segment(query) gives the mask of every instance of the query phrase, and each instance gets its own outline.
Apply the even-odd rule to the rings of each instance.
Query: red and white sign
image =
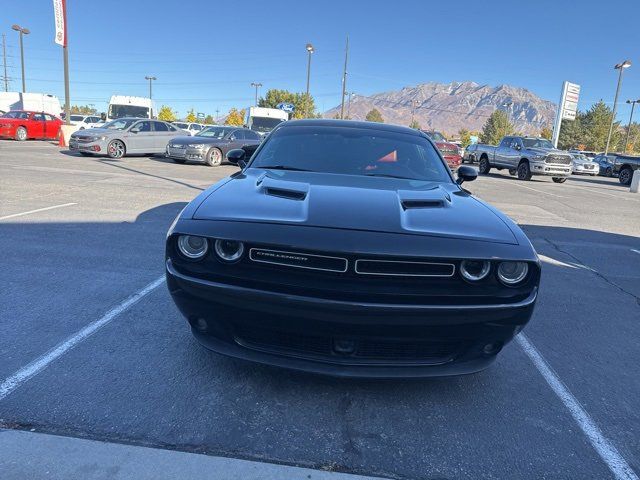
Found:
[[[66,48],[67,43],[66,20],[66,0],[53,0],[54,13],[55,27],[55,43],[56,43]]]
[[[577,109],[580,91],[580,85],[574,84],[569,82],[565,82],[564,94],[561,103],[562,119],[575,120],[577,112]]]

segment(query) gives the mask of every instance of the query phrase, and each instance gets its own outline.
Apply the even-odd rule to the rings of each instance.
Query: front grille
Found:
[[[323,335],[304,334],[241,326],[235,326],[235,342],[244,347],[273,354],[303,358],[318,359],[335,363],[400,362],[407,362],[425,364],[440,364],[449,362],[464,351],[468,347],[467,343],[459,341],[440,342],[394,339],[361,339]],[[344,348],[345,343],[352,347],[347,352]],[[335,348],[339,344],[343,348]]]
[[[78,142],[79,143],[90,143],[96,141],[96,138],[94,137],[80,136],[71,137],[73,138],[71,139],[74,140]]]
[[[545,163],[550,164],[557,164],[568,165],[572,163],[572,159],[570,157],[562,155],[547,155],[545,159]]]
[[[381,275],[394,276],[417,277],[452,277],[455,271],[455,265],[450,263],[416,262],[400,261],[378,260],[366,260],[360,259],[355,261],[355,272],[362,275]]]

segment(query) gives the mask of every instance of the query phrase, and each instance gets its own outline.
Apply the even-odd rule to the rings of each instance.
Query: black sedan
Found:
[[[174,138],[167,144],[166,155],[177,163],[184,163],[188,160],[203,162],[210,166],[220,166],[227,152],[234,149],[257,147],[263,137],[248,128],[212,126],[206,128],[193,136],[183,136]]]
[[[462,166],[455,181],[435,146],[423,133],[412,129],[375,123],[331,120],[299,120],[279,125],[247,160],[244,150],[231,150],[226,157],[243,169],[209,188],[187,205],[169,230],[166,247],[166,273],[169,292],[203,346],[223,354],[273,365],[339,376],[383,377],[448,375],[475,372],[487,367],[501,350],[529,321],[537,298],[540,275],[540,262],[528,238],[512,220],[473,196],[460,185],[476,178],[475,168]]]

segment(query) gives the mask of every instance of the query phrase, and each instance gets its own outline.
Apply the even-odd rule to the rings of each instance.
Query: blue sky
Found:
[[[144,75],[155,75],[154,96],[158,104],[168,104],[182,115],[192,107],[207,114],[224,113],[231,107],[245,107],[253,103],[252,81],[261,82],[265,87],[304,91],[306,79],[306,43],[311,42],[316,50],[312,59],[311,91],[319,109],[326,110],[339,103],[345,36],[350,35],[350,52],[348,90],[365,95],[431,81],[445,82],[470,80],[489,85],[509,84],[527,88],[543,98],[557,102],[563,79],[583,85],[579,108],[584,109],[601,98],[612,104],[617,76],[612,65],[628,57],[635,64],[626,71],[620,99],[640,98],[640,0],[539,1],[535,2],[479,1],[434,2],[428,1],[254,1],[68,0],[72,104],[93,104],[102,112],[111,94],[147,96],[149,88]],[[27,90],[57,94],[63,101],[62,49],[54,43],[52,0],[1,0],[0,33],[6,33],[13,91],[20,88],[20,68],[17,35],[10,27],[15,22],[33,31],[25,40]],[[618,106],[620,118],[626,120],[630,110],[625,103]]]

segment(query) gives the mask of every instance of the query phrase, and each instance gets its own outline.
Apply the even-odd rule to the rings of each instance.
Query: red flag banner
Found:
[[[67,43],[66,22],[66,0],[53,0],[54,13],[55,27],[55,43],[56,43],[66,48]]]

